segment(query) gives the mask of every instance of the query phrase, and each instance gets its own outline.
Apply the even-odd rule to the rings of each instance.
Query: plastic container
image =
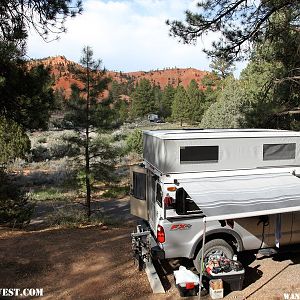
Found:
[[[178,271],[174,271],[175,282],[178,289],[181,297],[184,297],[195,296],[198,294],[199,290],[199,277],[191,271],[186,269],[184,266],[180,266]]]
[[[180,284],[176,284],[176,286],[179,291],[181,297],[184,297],[197,296],[199,291],[199,283],[196,284],[192,283],[182,283]]]
[[[210,279],[222,279],[224,289],[228,291],[238,291],[242,290],[243,286],[243,283],[245,274],[245,269],[238,271],[234,271],[226,272],[228,273],[223,272],[216,274],[213,273],[205,275]]]

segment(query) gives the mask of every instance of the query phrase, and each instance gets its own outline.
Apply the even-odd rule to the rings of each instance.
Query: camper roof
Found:
[[[235,138],[268,137],[300,137],[300,132],[291,131],[285,130],[263,129],[181,129],[177,130],[166,130],[148,131],[144,131],[145,134],[151,135],[160,139],[166,140],[199,139],[207,139],[230,138]]]

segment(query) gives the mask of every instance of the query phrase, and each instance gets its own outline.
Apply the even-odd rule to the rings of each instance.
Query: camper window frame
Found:
[[[155,199],[159,206],[162,207],[163,198],[162,189],[162,188],[159,182],[156,182],[156,188]],[[158,199],[158,194],[161,197],[159,198]]]
[[[208,163],[218,163],[219,161],[219,145],[193,145],[191,146],[180,146],[180,164]],[[191,160],[191,158],[196,158],[191,156],[196,154],[200,155],[205,156],[200,159],[195,160]],[[186,154],[183,153],[183,149],[184,150],[188,149],[193,150]],[[200,152],[201,147],[204,150],[206,147],[205,152]],[[198,147],[200,153],[196,153]],[[187,157],[183,158],[184,155],[188,155]],[[192,149],[190,148],[194,148],[194,150]],[[210,156],[213,155],[213,157]],[[195,153],[190,153],[193,152]]]
[[[269,143],[267,144],[263,144],[263,161],[286,160],[292,160],[296,158],[296,143]]]
[[[133,171],[132,173],[133,179],[132,186],[132,190],[131,192],[133,196],[137,199],[144,201],[146,201],[146,191],[147,181],[146,174],[144,173],[137,172]],[[138,176],[142,176],[144,177],[143,179],[144,187],[139,187],[140,194],[134,193],[138,190],[136,188],[138,184],[139,185],[140,185],[140,181],[138,178]]]

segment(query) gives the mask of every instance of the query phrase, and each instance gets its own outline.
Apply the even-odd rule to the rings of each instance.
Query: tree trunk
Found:
[[[90,219],[91,213],[91,193],[90,172],[90,168],[89,139],[89,125],[90,127],[89,118],[89,111],[90,91],[89,70],[89,66],[88,62],[89,60],[87,58],[87,64],[86,68],[87,72],[87,88],[86,109],[86,135],[85,156],[85,160],[86,166],[85,166],[86,196],[87,217]]]
[[[90,174],[89,157],[88,136],[87,134],[87,141],[85,149],[85,153],[86,167],[85,173],[86,189],[86,200],[87,214],[88,218],[90,218],[91,212],[91,193]]]

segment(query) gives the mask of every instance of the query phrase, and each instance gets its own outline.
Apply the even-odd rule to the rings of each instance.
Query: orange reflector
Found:
[[[177,190],[177,188],[175,187],[168,187],[167,190],[173,192]]]

